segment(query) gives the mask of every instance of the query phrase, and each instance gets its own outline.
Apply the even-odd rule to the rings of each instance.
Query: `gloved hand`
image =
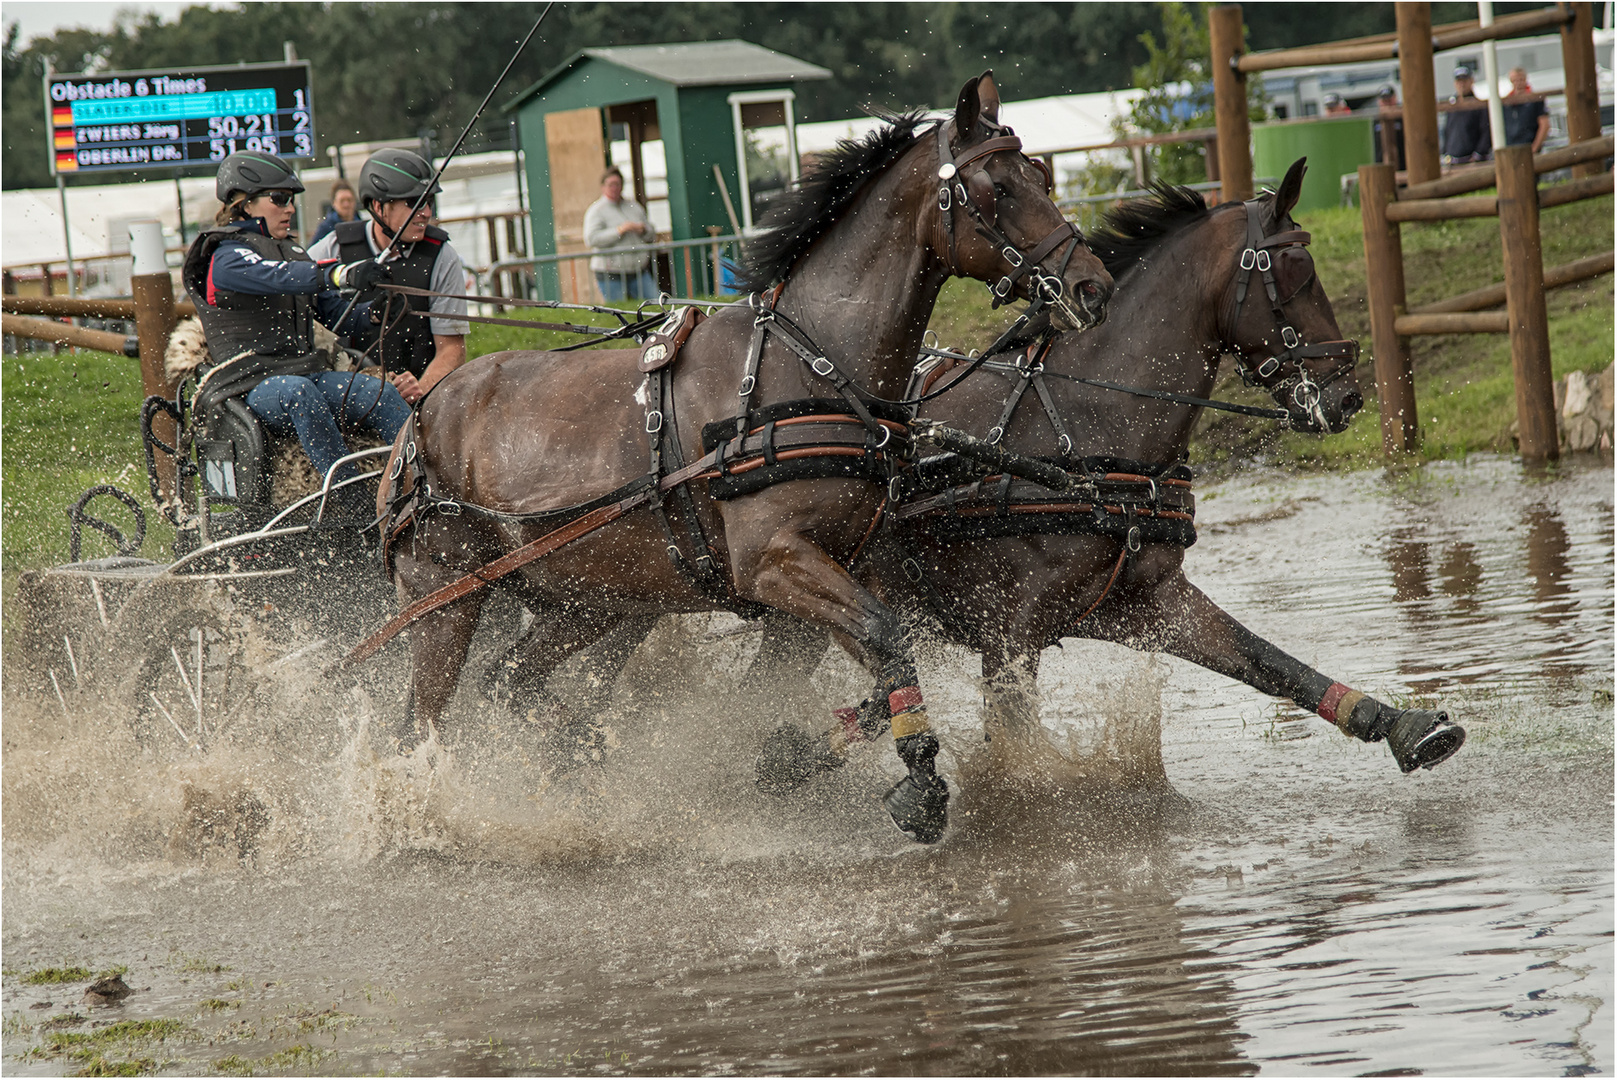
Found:
[[[378,283],[391,280],[391,268],[368,259],[352,263],[333,266],[330,272],[331,287],[339,289],[350,289],[363,294],[373,288]]]

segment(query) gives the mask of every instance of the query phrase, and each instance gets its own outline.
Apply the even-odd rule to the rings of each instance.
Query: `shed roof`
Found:
[[[582,49],[503,106],[504,111],[517,107],[585,59],[605,62],[678,86],[747,85],[766,82],[818,80],[832,77],[830,70],[743,40],[732,40],[591,48]]]

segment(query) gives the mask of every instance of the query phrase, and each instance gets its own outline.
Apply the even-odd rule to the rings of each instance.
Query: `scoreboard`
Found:
[[[252,150],[290,158],[314,158],[315,144],[309,62],[188,69],[46,76],[45,90],[54,174],[78,174],[199,165],[219,161],[234,152]]]

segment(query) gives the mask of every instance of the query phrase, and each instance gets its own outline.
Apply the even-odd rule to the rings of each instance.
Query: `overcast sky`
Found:
[[[147,0],[143,2],[105,2],[101,0],[56,0],[49,2],[34,0],[3,0],[0,4],[0,21],[19,24],[21,41],[24,45],[31,38],[49,35],[60,29],[79,27],[106,30],[111,29],[119,12],[132,10],[138,17],[148,12],[155,12],[166,20],[173,20],[184,7],[193,6],[193,0]]]

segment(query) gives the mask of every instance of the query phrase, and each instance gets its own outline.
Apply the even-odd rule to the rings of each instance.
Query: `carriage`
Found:
[[[137,738],[201,746],[265,703],[277,680],[329,648],[340,648],[352,632],[355,611],[385,611],[392,603],[392,589],[377,572],[365,522],[338,513],[334,493],[347,485],[375,493],[385,446],[364,447],[344,457],[324,478],[316,476],[295,440],[274,437],[238,397],[216,402],[204,417],[193,417],[183,392],[172,402],[156,396],[145,401],[140,419],[152,503],[173,528],[172,561],[141,557],[147,534],[146,512],[134,496],[105,484],[89,489],[69,510],[72,563],[21,575],[17,598],[24,615],[11,656],[51,689],[67,710],[64,690],[77,687],[131,713]],[[102,532],[117,550],[110,556],[80,560],[85,530]],[[153,419],[167,413],[185,433],[177,449],[153,433]],[[159,464],[166,457],[177,492],[165,499],[160,486]],[[361,475],[334,484],[332,474],[351,463]]]

